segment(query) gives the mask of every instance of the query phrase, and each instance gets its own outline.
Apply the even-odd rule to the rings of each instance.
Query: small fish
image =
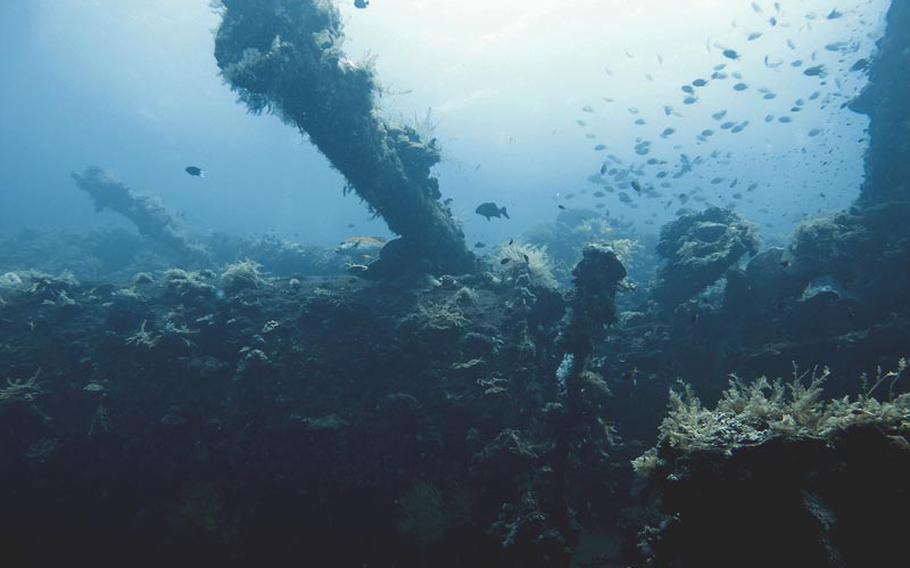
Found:
[[[205,173],[204,170],[196,166],[189,166],[185,168],[186,173],[194,177],[205,177]]]
[[[817,66],[810,67],[804,70],[803,74],[807,76],[824,76],[826,73],[824,65],[815,65]]]
[[[715,120],[719,120],[723,119],[726,115],[727,114],[727,110],[723,110],[712,114],[712,118]]]
[[[478,206],[475,211],[478,215],[484,216],[488,221],[493,217],[499,218],[504,217],[509,220],[510,218],[505,206],[501,207],[497,206],[494,202],[487,202]]]
[[[590,106],[583,106],[581,110],[586,113],[593,113],[594,111],[594,109]]]
[[[844,15],[836,9],[833,9],[827,16],[827,20],[832,20],[841,18]]]
[[[760,32],[752,32],[754,33],[750,33],[747,37],[747,41],[753,41],[759,39],[763,34]]]
[[[748,85],[744,83],[738,83],[732,88],[736,91],[740,92],[744,91],[748,89]]]
[[[605,163],[601,166],[600,170],[600,174],[602,175],[605,175],[607,171],[608,167],[606,163]]]
[[[486,247],[486,244],[482,242],[479,241],[474,244],[474,248],[481,249]]]
[[[692,86],[699,87],[703,87],[707,85],[707,80],[703,79],[697,79],[692,82]]]
[[[869,63],[867,59],[864,58],[857,61],[850,69],[851,72],[855,72],[862,71],[868,68]]]
[[[641,194],[642,188],[640,184],[637,180],[632,180],[630,183],[631,187],[637,192]]]
[[[354,0],[353,4],[355,8],[360,9],[366,9],[369,5],[369,0]]]
[[[561,210],[566,210],[567,208],[563,205],[562,204],[558,204],[558,208]]]
[[[725,49],[722,53],[724,57],[725,57],[732,60],[737,60],[741,57],[740,56],[736,50],[732,49]]]
[[[602,144],[599,144],[594,147],[595,152],[596,151],[602,151],[606,149],[606,145]]]
[[[508,264],[511,260],[510,258],[504,258],[500,260],[500,265],[504,265]]]

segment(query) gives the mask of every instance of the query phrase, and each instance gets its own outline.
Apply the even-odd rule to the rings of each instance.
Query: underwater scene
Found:
[[[4,0],[0,5],[0,559],[3,567],[115,566],[474,567],[532,568],[893,567],[910,565],[904,539],[910,532],[910,316],[910,0]]]

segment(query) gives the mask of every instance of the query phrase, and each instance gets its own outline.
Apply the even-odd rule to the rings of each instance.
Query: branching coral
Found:
[[[15,379],[6,378],[6,387],[0,387],[0,404],[16,403],[18,402],[31,403],[43,392],[37,382],[42,369],[38,369],[33,376],[27,379]]]
[[[664,445],[674,450],[685,452],[706,450],[728,452],[738,447],[760,443],[777,436],[792,438],[825,438],[854,426],[872,424],[895,433],[910,434],[910,394],[892,396],[886,402],[872,396],[883,385],[893,385],[907,369],[907,360],[901,359],[896,370],[884,373],[879,370],[873,386],[867,388],[855,398],[846,397],[830,401],[822,401],[823,385],[830,373],[827,368],[820,370],[816,368],[801,374],[794,370],[793,380],[786,384],[779,380],[771,382],[764,376],[748,384],[734,376],[714,410],[706,409],[687,385],[681,393],[671,389],[668,413],[660,428],[659,446]],[[646,456],[643,465],[653,456]]]
[[[259,288],[267,283],[262,277],[260,271],[261,265],[251,260],[246,260],[229,265],[221,275],[221,284],[224,291],[228,294],[232,294],[242,290]]]
[[[553,265],[545,247],[514,242],[500,247],[495,259],[495,267],[501,275],[513,279],[523,274],[527,274],[532,285],[548,288],[554,288],[558,285],[553,272]]]

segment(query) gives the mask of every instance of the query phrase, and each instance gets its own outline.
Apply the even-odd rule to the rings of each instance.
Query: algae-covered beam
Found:
[[[140,234],[156,246],[164,249],[170,254],[176,255],[180,261],[194,262],[203,260],[204,254],[202,250],[190,244],[176,231],[174,219],[156,200],[149,196],[135,192],[128,186],[101,168],[93,166],[88,168],[81,174],[75,172],[71,174],[78,188],[87,193],[92,199],[97,211],[110,210],[124,216],[135,224]]]
[[[877,43],[877,50],[869,67],[869,81],[860,95],[850,103],[851,110],[869,115],[869,147],[865,157],[865,178],[858,204],[864,208],[888,201],[907,201],[910,197],[910,161],[906,158],[910,151],[910,83],[908,72],[910,68],[910,1],[893,1],[886,17],[887,26],[884,35]],[[861,67],[866,63],[862,60],[854,65]]]
[[[402,238],[387,246],[379,262],[394,265],[393,271],[415,267],[415,259],[424,263],[418,267],[434,272],[467,272],[476,269],[476,258],[465,246],[463,233],[440,200],[438,182],[429,171],[441,159],[435,139],[425,140],[412,128],[393,124],[379,116],[373,100],[378,88],[372,68],[352,62],[341,49],[343,36],[341,16],[333,4],[324,0],[221,0],[223,18],[216,35],[215,58],[225,80],[253,113],[271,112],[309,136],[313,143],[345,177],[350,187]]]

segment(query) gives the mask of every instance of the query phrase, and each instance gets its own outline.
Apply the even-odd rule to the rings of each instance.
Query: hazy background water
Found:
[[[641,231],[655,231],[680,207],[664,205],[669,196],[701,186],[709,204],[736,203],[737,210],[759,223],[769,240],[785,237],[802,215],[843,208],[859,193],[867,119],[840,107],[863,86],[865,75],[848,70],[859,59],[868,56],[882,29],[887,0],[854,1],[782,0],[778,11],[772,2],[728,0],[374,0],[366,11],[341,1],[352,59],[375,53],[378,75],[389,92],[379,100],[385,115],[409,121],[431,114],[445,157],[437,169],[444,195],[454,198],[453,210],[464,223],[469,242],[504,240],[538,223],[553,221],[559,202],[568,207],[593,207],[595,187],[586,180],[611,152],[628,164],[656,156],[675,165],[681,152],[693,157],[732,153],[726,163],[711,161],[671,185],[663,199],[635,198],[636,210],[620,203],[614,193],[605,200],[612,215],[634,220]],[[158,195],[169,209],[181,212],[188,230],[269,233],[327,246],[353,234],[387,234],[353,195],[342,197],[343,180],[304,138],[274,117],[250,117],[219,78],[213,55],[213,32],[220,19],[206,0],[8,0],[0,5],[0,233],[27,227],[82,229],[120,222],[111,215],[97,215],[69,178],[69,172],[94,163],[110,169],[132,186]],[[734,92],[732,78],[700,89],[698,104],[685,106],[680,86],[708,76],[719,62],[741,71],[748,91]],[[477,204],[488,199],[509,207],[513,220],[488,222],[472,213]],[[787,124],[763,122],[766,114],[780,116],[815,90],[821,93]],[[726,108],[729,120],[751,122],[739,135],[721,131],[709,115]],[[637,138],[654,141],[650,156],[637,156],[633,150]],[[825,63],[828,79],[803,76],[803,68]],[[197,164],[207,171],[206,179],[190,178],[182,168]],[[825,48],[834,42],[854,43],[846,55]],[[737,201],[730,197],[755,181],[760,187]],[[705,144],[694,137],[706,127],[718,132]],[[743,56],[734,63],[720,53],[729,46]],[[765,101],[757,88],[766,87],[779,96]],[[678,131],[666,141],[657,135],[668,126]],[[683,116],[665,116],[667,103]],[[798,70],[789,64],[797,58],[807,62]],[[710,185],[713,177],[725,177],[723,184]],[[843,17],[825,18],[835,8]],[[764,34],[748,42],[751,32]]]

